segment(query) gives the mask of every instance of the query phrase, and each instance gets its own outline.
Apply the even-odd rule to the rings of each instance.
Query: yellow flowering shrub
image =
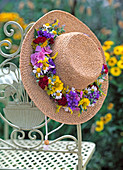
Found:
[[[26,29],[24,28],[28,25],[26,23],[25,25],[24,19],[20,17],[18,13],[10,12],[4,12],[0,13],[0,22],[3,23],[10,21],[15,21],[19,23],[22,27],[22,28]]]
[[[100,132],[104,129],[104,125],[111,121],[112,117],[112,114],[111,113],[107,113],[104,117],[100,117],[100,120],[98,121],[96,121],[95,131]]]
[[[110,73],[114,76],[119,76],[121,73],[121,69],[118,67],[113,67],[110,69]]]
[[[121,75],[122,74],[123,64],[123,45],[114,46],[114,42],[109,40],[107,41],[105,41],[102,47],[104,51],[104,54],[106,59],[107,65],[109,69],[109,74],[110,74],[115,77],[117,77]]]
[[[112,109],[114,105],[113,103],[109,103],[107,107],[108,110],[112,110]]]

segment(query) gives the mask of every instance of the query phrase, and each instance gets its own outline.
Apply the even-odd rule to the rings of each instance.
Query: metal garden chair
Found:
[[[82,139],[81,125],[79,123],[77,126],[77,138],[71,135],[65,135],[51,141],[48,141],[48,136],[52,133],[54,133],[61,128],[65,124],[61,124],[59,127],[48,133],[48,123],[50,120],[40,111],[35,107],[34,103],[30,99],[28,95],[25,90],[21,81],[20,72],[16,64],[12,63],[13,59],[19,57],[21,46],[25,35],[28,30],[34,23],[29,24],[27,28],[23,31],[22,27],[17,23],[13,21],[9,21],[4,26],[4,32],[6,36],[11,37],[14,33],[14,29],[7,30],[9,25],[16,25],[21,33],[21,40],[20,45],[18,49],[15,53],[11,54],[7,54],[3,52],[2,47],[3,43],[7,43],[6,49],[11,49],[12,45],[8,40],[4,40],[0,42],[0,53],[5,59],[0,65],[0,102],[4,103],[5,106],[4,111],[4,115],[0,114],[1,119],[5,122],[5,139],[0,138],[0,169],[51,169],[58,169],[56,170],[65,169],[65,170],[72,169],[85,170],[87,164],[91,158],[94,152],[95,148],[95,144],[91,142],[83,142]],[[8,137],[8,127],[13,127],[9,140]],[[41,130],[41,128],[45,126],[46,131],[45,138]],[[25,135],[28,135],[28,139],[29,140],[25,139]],[[37,140],[37,134],[41,138]],[[71,139],[73,141],[67,141],[67,139]],[[9,100],[11,97],[11,101]],[[62,140],[65,139],[65,141]]]

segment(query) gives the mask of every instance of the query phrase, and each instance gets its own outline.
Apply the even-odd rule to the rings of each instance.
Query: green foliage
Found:
[[[122,11],[123,7],[123,1],[119,0],[120,5],[119,6],[116,0],[112,1],[112,5],[108,5],[108,0],[103,1],[101,0],[93,0],[89,1],[83,0],[72,1],[68,0],[44,0],[28,1],[24,0],[20,1],[16,1],[12,0],[11,2],[6,3],[6,1],[1,0],[0,3],[2,8],[0,8],[1,12],[17,12],[24,19],[26,23],[31,23],[29,22],[35,21],[42,16],[48,11],[56,9],[60,9],[69,12],[73,14],[82,21],[90,27],[102,43],[106,40],[109,39],[113,41],[118,45],[123,43],[123,29],[122,25],[119,25],[119,21],[123,22],[123,15]],[[88,165],[88,170],[119,170],[123,169],[123,163],[122,159],[123,151],[123,94],[123,74],[119,77],[110,77],[109,89],[107,97],[101,109],[97,114],[97,115],[87,122],[82,125],[83,133],[83,140],[91,141],[96,143],[96,151],[92,159]],[[112,119],[109,123],[105,125],[104,130],[100,132],[96,132],[93,128],[95,126],[95,122],[100,119],[101,116],[105,116],[109,111],[112,115]],[[53,139],[66,134],[76,135],[76,126],[71,126],[65,125],[56,133],[51,135],[49,139]],[[59,123],[52,120],[49,124],[49,131],[57,127]],[[7,38],[3,33],[3,23],[0,23],[0,40]],[[3,122],[0,118],[0,136],[4,137],[3,136]],[[107,109],[108,105],[110,102],[114,104],[112,111]],[[18,44],[19,46],[19,41],[12,39],[14,44]],[[0,102],[0,113],[2,110],[3,106]],[[2,55],[0,58],[0,64],[3,60]],[[43,128],[43,132],[45,131]]]

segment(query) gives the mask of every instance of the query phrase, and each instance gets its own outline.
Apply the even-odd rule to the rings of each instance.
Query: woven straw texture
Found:
[[[101,72],[102,64],[106,63],[102,48],[100,43],[96,37],[93,33],[85,24],[80,21],[75,17],[68,13],[63,11],[56,10],[48,13],[39,19],[29,31],[24,39],[21,51],[20,60],[20,67],[22,79],[25,88],[30,97],[38,108],[46,115],[52,119],[62,123],[69,124],[78,124],[83,123],[87,121],[93,117],[98,111],[101,107],[104,101],[105,96],[101,96],[97,102],[94,107],[88,107],[87,111],[83,112],[79,118],[78,115],[78,111],[74,111],[73,114],[64,111],[64,109],[60,109],[59,113],[56,113],[56,105],[54,101],[50,99],[44,90],[39,87],[35,80],[34,76],[31,75],[32,69],[30,65],[29,66],[30,60],[30,56],[32,53],[32,48],[31,44],[33,40],[34,36],[34,29],[37,29],[47,22],[52,24],[55,19],[59,19],[60,25],[65,25],[65,34],[62,35],[57,38],[53,47],[53,54],[58,51],[58,55],[55,61],[56,65],[57,73],[62,81],[67,85],[69,85],[79,89],[85,88],[89,84],[93,82],[98,77],[100,72]],[[108,82],[109,81],[105,81],[102,86],[104,94],[107,94],[108,86]],[[80,58],[81,55],[85,58]],[[105,77],[108,80],[108,76]],[[68,36],[66,33],[69,33]]]
[[[64,84],[69,85],[70,88],[74,87],[74,88],[78,89],[82,89],[86,88],[89,84],[93,83],[98,77],[102,69],[103,62],[103,58],[97,46],[93,40],[89,37],[88,36],[78,32],[73,32],[69,33],[66,33],[61,35],[56,38],[55,43],[53,47],[53,51],[52,55],[54,56],[57,51],[58,55],[55,61],[57,68],[57,75],[60,77]]]

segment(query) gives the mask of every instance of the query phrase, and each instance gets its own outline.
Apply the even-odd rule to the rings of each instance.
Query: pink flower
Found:
[[[35,51],[39,52],[39,51],[44,53],[45,54],[51,54],[52,53],[52,49],[51,51],[50,46],[47,46],[42,48],[39,46],[37,46]]]
[[[42,52],[45,54],[51,54],[52,53],[52,49],[51,51],[50,46],[47,46],[42,48]]]
[[[31,54],[30,59],[31,57],[31,62],[33,66],[38,62],[38,53],[33,53],[35,54]]]
[[[80,98],[82,98],[83,92],[82,90],[80,93]]]
[[[43,63],[38,63],[39,60],[44,60],[45,56],[43,52],[37,52],[33,54],[31,54],[31,62],[34,67],[34,65],[38,66]]]

